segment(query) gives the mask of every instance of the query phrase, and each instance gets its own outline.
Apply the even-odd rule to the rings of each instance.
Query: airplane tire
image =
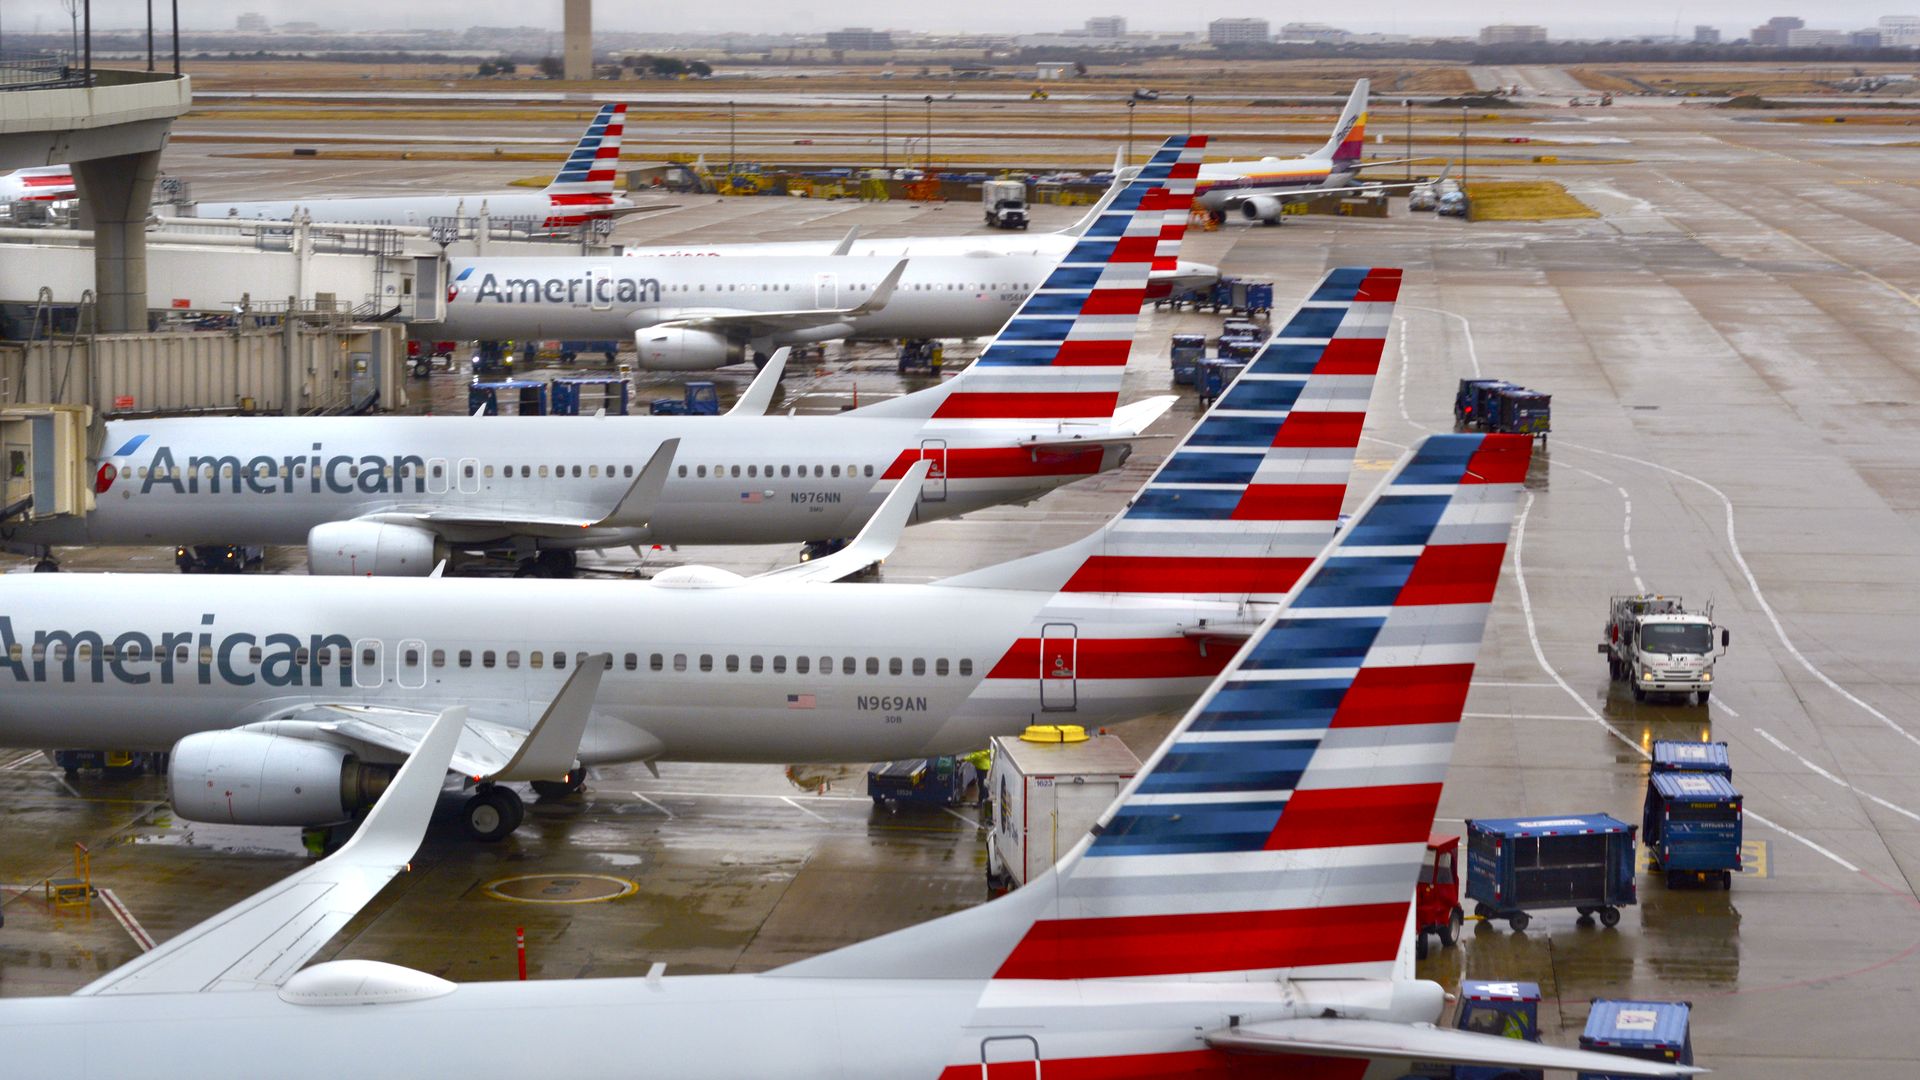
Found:
[[[502,841],[517,828],[524,816],[524,807],[518,797],[510,790],[492,785],[480,787],[465,803],[462,810],[462,825],[470,838],[488,843]]]

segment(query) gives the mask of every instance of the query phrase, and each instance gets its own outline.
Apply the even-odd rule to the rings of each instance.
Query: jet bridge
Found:
[[[93,508],[93,490],[89,480],[89,444],[92,410],[85,406],[0,406],[0,529],[9,523],[85,514]]]

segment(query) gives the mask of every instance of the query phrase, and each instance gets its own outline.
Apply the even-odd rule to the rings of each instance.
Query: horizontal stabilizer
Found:
[[[841,550],[817,559],[788,566],[755,576],[754,581],[811,582],[829,582],[850,576],[887,557],[896,547],[921,496],[923,484],[933,465],[933,459],[923,458],[909,468],[857,536]]]
[[[1512,1069],[1549,1069],[1639,1077],[1680,1077],[1702,1074],[1710,1070],[1552,1046],[1491,1035],[1388,1021],[1315,1017],[1245,1024],[1209,1033],[1204,1038],[1211,1047],[1232,1052],[1400,1060]]]

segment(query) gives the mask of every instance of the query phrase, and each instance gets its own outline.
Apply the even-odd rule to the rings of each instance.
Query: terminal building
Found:
[[[1548,40],[1546,27],[1536,25],[1514,24],[1499,24],[1484,27],[1480,30],[1479,43],[1485,45],[1542,44]]]
[[[1267,44],[1271,38],[1269,21],[1258,18],[1220,18],[1210,22],[1208,28],[1208,42],[1215,47],[1229,47],[1238,45]]]

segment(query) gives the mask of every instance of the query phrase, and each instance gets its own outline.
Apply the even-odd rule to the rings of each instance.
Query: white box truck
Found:
[[[1688,611],[1681,597],[1657,595],[1612,596],[1608,620],[1597,650],[1608,658],[1610,678],[1626,681],[1636,702],[1651,693],[1694,695],[1701,706],[1707,705],[1714,683],[1714,665],[1730,644],[1730,631],[1713,623],[1711,604],[1703,611]]]
[[[982,183],[983,205],[985,223],[993,228],[1026,230],[1028,226],[1027,191],[1024,181],[990,180]]]
[[[990,819],[987,878],[990,896],[1021,886],[1050,868],[1085,836],[1142,765],[1118,736],[1105,733],[1089,736],[1078,726],[1033,727],[1019,737],[994,737],[987,791]]]

